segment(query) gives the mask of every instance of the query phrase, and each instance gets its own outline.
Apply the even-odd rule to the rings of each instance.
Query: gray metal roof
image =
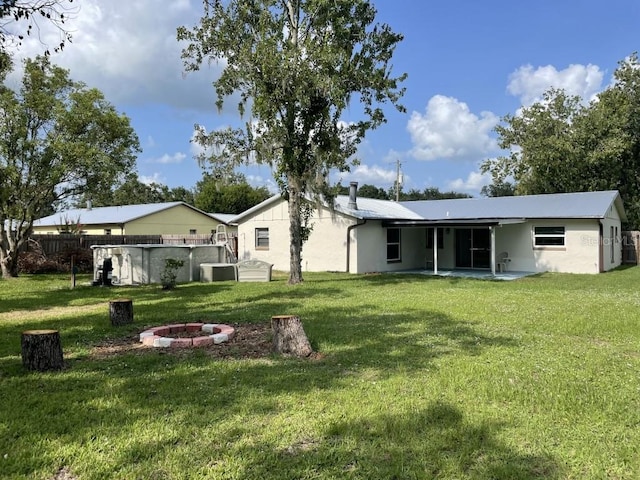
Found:
[[[411,210],[401,203],[384,200],[366,198],[364,197],[358,197],[356,203],[358,209],[353,209],[349,208],[349,196],[340,195],[335,198],[335,210],[359,219],[395,219],[418,220],[423,218],[419,214]]]
[[[598,192],[586,192],[517,196],[485,198],[478,198],[400,202],[403,206],[425,220],[511,219],[538,218],[604,218],[607,214],[608,209],[615,203],[624,222],[626,218],[621,198],[617,191],[600,191]]]
[[[349,196],[340,195],[335,198],[335,210],[358,219],[435,221],[439,220],[443,223],[459,221],[484,220],[497,224],[520,219],[545,218],[605,218],[609,209],[614,203],[620,213],[622,221],[626,221],[623,204],[618,191],[603,191],[599,192],[587,192],[521,196],[397,202],[359,197],[357,199],[357,209],[349,209]],[[234,223],[280,200],[281,196],[277,194],[233,218]]]
[[[349,200],[349,196],[343,195],[338,195],[335,200],[335,207],[336,211],[360,219],[420,219],[419,215],[396,202],[361,197],[357,199],[357,209],[352,209],[348,207]],[[276,194],[271,197],[240,214],[231,220],[232,223],[236,223],[256,212],[282,199],[281,194]]]
[[[198,209],[183,202],[172,202],[119,206],[99,207],[88,209],[74,209],[62,211],[46,217],[39,219],[34,222],[34,227],[60,225],[66,219],[73,221],[78,221],[84,225],[122,224],[162,211],[172,208],[179,205],[184,205],[205,215],[209,215]]]
[[[209,216],[220,222],[227,224],[230,224],[237,215],[235,214],[213,213],[209,213]]]

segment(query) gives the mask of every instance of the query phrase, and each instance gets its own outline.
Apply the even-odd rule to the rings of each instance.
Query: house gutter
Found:
[[[368,220],[364,219],[361,223],[359,220],[356,224],[350,225],[347,229],[346,255],[346,273],[350,273],[350,249],[351,243],[350,239],[351,231],[358,227],[366,224]]]

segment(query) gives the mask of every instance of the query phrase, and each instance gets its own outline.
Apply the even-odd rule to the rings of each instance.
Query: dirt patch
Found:
[[[160,349],[142,345],[139,340],[139,333],[103,342],[92,349],[91,356],[95,358],[101,358],[115,356],[123,354],[162,354],[180,356],[192,356],[194,351],[201,351],[213,357],[224,358],[260,358],[270,356],[272,344],[271,335],[271,326],[267,324],[230,324],[235,330],[235,336],[230,340],[220,344],[202,347],[195,347],[190,349],[178,348],[164,348]],[[184,332],[169,335],[176,338]],[[197,332],[197,336],[203,336],[202,332]]]
[[[74,476],[67,467],[63,467],[52,477],[50,477],[50,480],[77,480],[78,477]]]

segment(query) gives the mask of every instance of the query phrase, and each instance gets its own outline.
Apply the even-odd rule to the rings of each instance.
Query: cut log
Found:
[[[313,353],[313,350],[304,331],[303,326],[299,317],[291,315],[280,315],[278,316],[272,316],[271,320],[273,335],[273,351],[278,354],[291,355],[299,357],[307,357]]]
[[[133,323],[133,307],[131,299],[122,298],[120,299],[110,300],[109,305],[110,319],[112,326],[119,326]]]
[[[22,363],[29,370],[36,371],[59,370],[64,367],[63,354],[59,332],[56,330],[31,330],[22,332],[21,341]]]

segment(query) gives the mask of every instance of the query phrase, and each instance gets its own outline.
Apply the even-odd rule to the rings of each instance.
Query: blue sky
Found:
[[[396,177],[396,160],[401,162],[405,189],[433,187],[478,195],[481,188],[491,180],[478,172],[482,160],[500,155],[493,129],[504,115],[513,113],[539,99],[544,91],[553,86],[589,99],[609,85],[618,62],[640,48],[640,3],[635,0],[539,0],[533,1],[499,0],[484,1],[472,0],[374,0],[379,20],[405,36],[394,56],[394,74],[408,73],[403,103],[407,110],[404,115],[388,109],[388,123],[368,134],[359,151],[361,166],[332,179],[389,188]],[[141,180],[192,188],[203,174],[194,157],[198,147],[191,143],[195,123],[212,130],[238,121],[232,102],[219,114],[214,107],[215,93],[211,84],[218,72],[216,65],[206,66],[199,72],[184,74],[175,32],[179,25],[196,25],[203,11],[200,0],[108,0],[76,0],[69,25],[75,39],[62,53],[53,55],[54,62],[70,70],[71,77],[103,91],[119,111],[129,116],[144,148],[136,163]],[[265,185],[275,191],[269,168],[241,167],[253,185]],[[27,41],[17,53],[17,59],[43,51],[41,43]],[[42,23],[41,39],[55,46],[57,34]],[[7,79],[16,84],[18,72]]]

